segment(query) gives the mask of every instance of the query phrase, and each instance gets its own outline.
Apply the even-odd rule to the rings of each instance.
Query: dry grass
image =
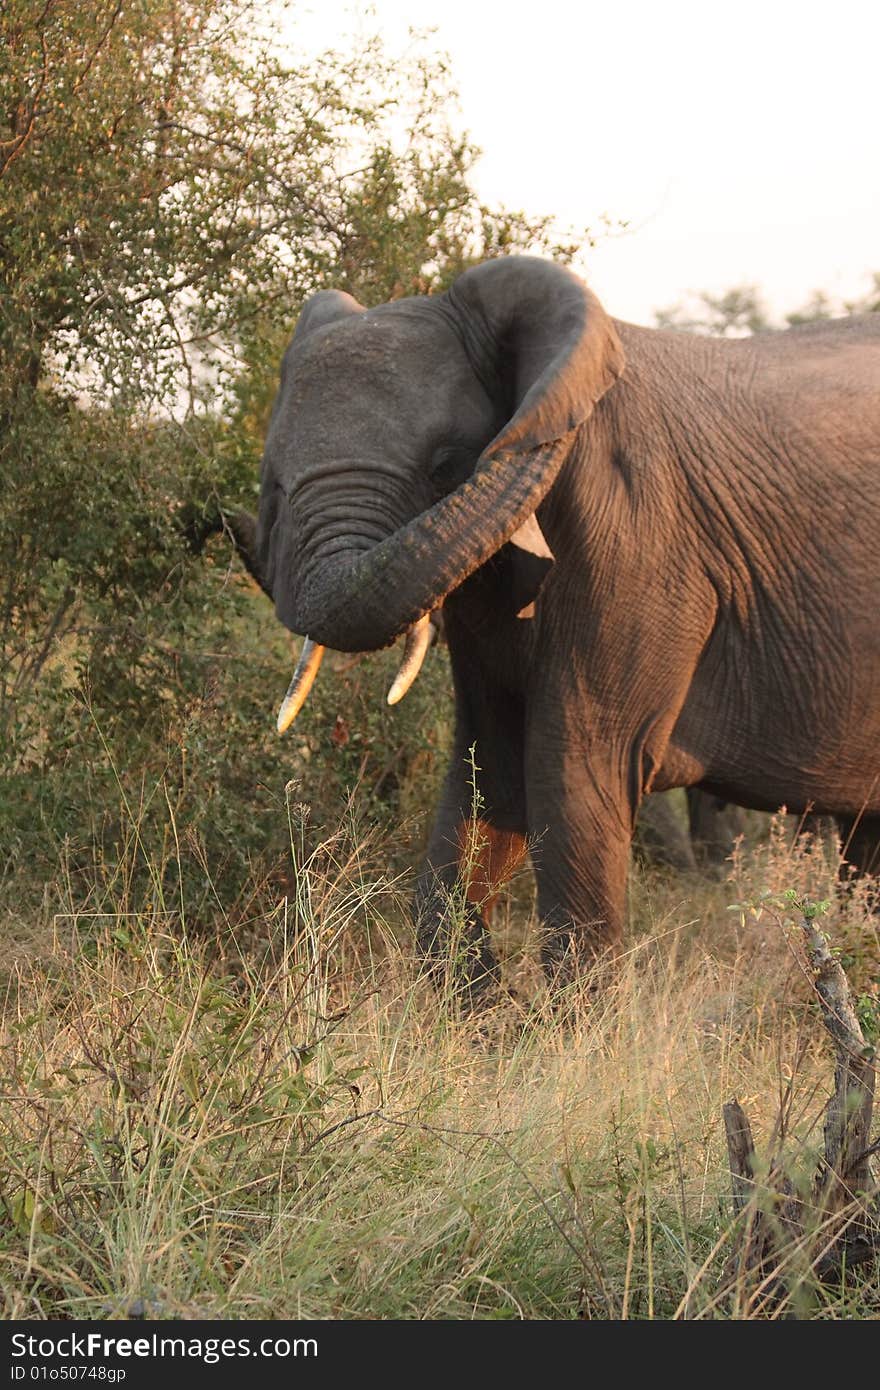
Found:
[[[530,894],[520,883],[508,911],[508,977],[521,992],[476,1021],[419,981],[402,926],[401,885],[385,882],[375,868],[383,850],[344,830],[309,850],[296,823],[286,899],[229,922],[219,910],[214,936],[190,929],[162,868],[152,904],[78,902],[63,877],[48,894],[45,918],[6,955],[2,1033],[0,1284],[8,1317],[111,1317],[140,1306],[158,1317],[647,1318],[780,1316],[871,1317],[880,1306],[877,1273],[822,1287],[793,1253],[775,1304],[742,1289],[719,1293],[734,1230],[720,1106],[738,1095],[756,1123],[759,1147],[781,1143],[792,1173],[812,1169],[832,1067],[800,958],[775,910],[727,910],[772,888],[835,897],[833,857],[825,847],[791,841],[780,824],[765,843],[734,857],[731,883],[705,884],[638,872],[633,878],[629,949],[600,994],[585,980],[563,1001],[547,999],[522,951]],[[828,924],[846,950],[866,1010],[876,989],[879,939],[860,887]],[[124,865],[105,881],[125,884]]]

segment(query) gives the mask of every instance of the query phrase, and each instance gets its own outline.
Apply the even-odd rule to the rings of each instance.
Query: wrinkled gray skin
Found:
[[[429,957],[445,949],[444,890],[454,884],[471,804],[466,751],[475,743],[482,811],[480,868],[488,885],[523,855],[530,837],[548,969],[614,945],[621,934],[628,853],[637,809],[646,792],[687,785],[744,806],[835,814],[858,823],[849,858],[866,868],[880,827],[880,314],[734,341],[693,337],[614,322],[574,274],[538,259],[510,257],[470,269],[444,294],[364,310],[346,294],[325,291],[309,300],[283,361],[281,383],[266,444],[256,544],[250,560],[285,626],[331,648],[352,651],[382,648],[442,603],[456,695],[455,746],[416,898],[417,935]],[[496,971],[481,912],[472,911],[470,977],[475,986]],[[509,540],[534,515],[554,559],[538,558]]]

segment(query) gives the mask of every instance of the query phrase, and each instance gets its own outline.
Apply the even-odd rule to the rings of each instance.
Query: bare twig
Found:
[[[750,1297],[778,1302],[788,1270],[803,1262],[820,1280],[840,1275],[843,1270],[874,1260],[880,1243],[880,1198],[873,1158],[880,1145],[870,1139],[875,1083],[875,1052],[866,1040],[854,1008],[846,976],[816,921],[821,908],[807,900],[796,901],[813,985],[821,1010],[823,1023],[835,1046],[835,1089],[826,1107],[824,1127],[824,1156],[814,1180],[809,1202],[801,1202],[775,1159],[760,1194],[755,1178],[755,1150],[748,1119],[736,1099],[723,1107],[736,1215],[744,1219],[739,1241],[724,1273],[725,1288],[747,1288]]]
[[[734,1210],[739,1215],[745,1207],[754,1190],[754,1144],[750,1125],[747,1116],[738,1101],[734,1099],[723,1106],[723,1115],[733,1187]]]
[[[831,1198],[831,1188],[841,1187],[839,1197],[848,1202],[855,1193],[873,1192],[877,1185],[869,1151],[875,1082],[874,1049],[868,1045],[853,1006],[845,973],[830,949],[813,916],[806,912],[802,925],[824,1023],[834,1042],[836,1051],[835,1092],[827,1107],[824,1132],[826,1173],[823,1185],[827,1198]]]

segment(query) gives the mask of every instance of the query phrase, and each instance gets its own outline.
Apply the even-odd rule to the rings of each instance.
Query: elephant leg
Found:
[[[697,786],[688,788],[686,793],[691,841],[696,859],[703,864],[719,867],[726,861],[738,836],[744,833],[746,825],[745,814],[742,808],[726,801],[722,798]]]
[[[617,947],[622,936],[628,864],[635,812],[632,791],[624,774],[586,759],[572,758],[570,748],[555,768],[543,748],[536,747],[526,761],[529,834],[542,928],[541,960],[549,979],[563,983]]]
[[[647,796],[641,805],[637,822],[634,847],[639,854],[650,863],[684,872],[695,872],[697,867],[688,832],[678,818],[668,793]]]
[[[441,984],[450,968],[455,985],[472,1004],[499,980],[498,967],[487,930],[499,888],[521,862],[526,852],[525,805],[522,784],[522,716],[501,701],[493,709],[493,721],[460,716],[455,746],[422,871],[417,882],[414,910],[417,945],[435,982]]]
[[[856,875],[880,875],[880,816],[871,816],[853,818],[838,816],[837,819],[845,863],[844,872],[851,876],[853,869]]]

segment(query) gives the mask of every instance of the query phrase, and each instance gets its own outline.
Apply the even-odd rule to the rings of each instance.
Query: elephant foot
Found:
[[[687,831],[677,817],[669,794],[649,795],[642,803],[639,812],[633,844],[635,852],[650,863],[682,872],[697,873],[697,864]]]
[[[575,928],[561,928],[544,925],[540,949],[541,962],[553,999],[564,1000],[567,996],[571,1001],[587,999],[591,1001],[605,994],[612,979],[615,956],[615,942],[597,933]]]
[[[839,871],[839,877],[846,891],[853,891],[857,885],[862,885],[866,903],[870,911],[876,914],[880,911],[880,817],[871,815],[859,818],[837,818],[843,856]]]
[[[435,921],[431,927],[422,920],[417,931],[417,942],[422,961],[422,977],[429,979],[436,992],[465,1013],[483,1012],[498,1002],[500,990],[500,967],[489,940],[485,925],[480,917],[468,916],[465,920],[450,927],[446,920]]]

